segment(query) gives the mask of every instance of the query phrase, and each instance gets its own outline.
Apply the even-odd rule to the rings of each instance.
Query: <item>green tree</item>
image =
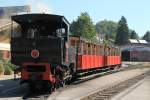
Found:
[[[129,37],[131,37],[131,35],[134,30],[130,29],[129,30]]]
[[[77,20],[72,22],[70,28],[70,30],[71,34],[83,37],[89,39],[93,39],[96,35],[96,31],[95,26],[94,26],[92,21],[88,13],[87,12],[81,13],[80,17],[79,15],[77,19]]]
[[[112,21],[103,20],[101,21],[97,23],[96,23],[95,27],[96,25],[96,30],[98,34],[107,34],[105,35],[112,39],[115,39],[116,35],[116,32],[118,24],[117,23]]]
[[[116,37],[115,44],[120,45],[124,45],[128,43],[129,37],[129,31],[126,19],[124,16],[122,16],[120,21],[118,23],[117,33]]]
[[[131,33],[130,38],[131,39],[139,39],[139,37],[137,33],[133,30]]]
[[[150,41],[150,31],[147,31],[143,37],[144,40]]]

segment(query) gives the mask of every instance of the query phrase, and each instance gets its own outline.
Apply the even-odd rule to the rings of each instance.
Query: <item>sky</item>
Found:
[[[117,22],[120,20],[121,16],[125,16],[125,17],[127,20],[129,28],[134,30],[140,35],[138,36],[142,36],[144,35],[146,31],[150,30],[150,11],[149,13],[150,7],[150,0],[0,0],[0,7],[10,6],[14,6],[31,5],[32,11],[32,12],[36,13],[41,12],[50,13],[59,15],[63,15],[68,19],[70,23],[74,20],[76,20],[78,16],[79,16],[81,12],[88,12],[91,17],[94,24],[97,23],[97,22],[105,19],[110,20]]]

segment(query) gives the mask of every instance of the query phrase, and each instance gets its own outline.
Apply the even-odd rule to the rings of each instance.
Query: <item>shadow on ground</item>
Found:
[[[26,92],[27,94],[28,88],[27,84],[22,85],[18,84],[20,83],[20,79],[15,79],[17,80],[12,79],[9,79],[5,80],[0,80],[0,99],[2,100],[6,98],[9,99],[7,98],[23,97]]]

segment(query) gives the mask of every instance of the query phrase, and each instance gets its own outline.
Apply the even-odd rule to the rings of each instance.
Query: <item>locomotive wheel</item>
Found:
[[[34,93],[36,90],[35,83],[34,82],[30,82],[28,83],[29,87],[29,90]]]
[[[114,67],[115,72],[116,71],[118,71],[120,67],[117,65]]]
[[[66,83],[69,84],[70,84],[76,80],[77,80],[77,76],[74,72],[74,74],[72,74],[72,78]]]
[[[48,81],[47,87],[47,91],[48,89],[47,93],[51,93],[55,91],[56,89],[55,84],[53,83],[49,83]]]
[[[69,73],[70,71],[71,78],[70,78],[66,81],[66,85],[67,83],[68,85],[77,79],[76,72],[74,69],[75,69],[74,66],[74,64],[70,64],[69,69]]]
[[[61,87],[64,87],[66,83],[65,80],[60,83]]]
[[[43,93],[47,91],[47,87],[45,86],[46,84],[39,83],[35,82],[29,82],[29,90],[33,93]]]
[[[65,83],[65,76],[66,72],[65,68],[60,67],[62,66],[57,66],[55,72],[56,81],[57,81],[55,85],[56,88],[63,87],[64,87]]]
[[[64,80],[62,81],[63,80],[58,80],[56,84],[55,85],[56,88],[63,87],[65,86],[65,81]]]

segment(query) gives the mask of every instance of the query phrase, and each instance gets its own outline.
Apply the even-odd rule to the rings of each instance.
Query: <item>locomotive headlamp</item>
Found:
[[[38,58],[39,56],[39,51],[35,49],[31,51],[31,56],[34,58]]]

